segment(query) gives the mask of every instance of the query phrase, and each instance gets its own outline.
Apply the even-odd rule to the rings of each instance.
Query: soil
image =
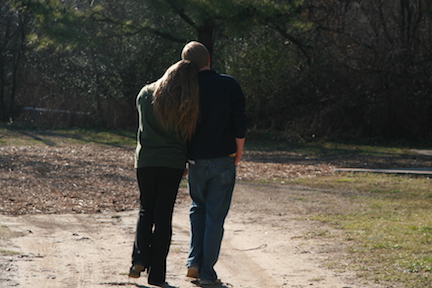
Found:
[[[118,147],[105,147],[90,145],[64,146],[49,145],[45,146],[0,146],[0,181],[1,185],[0,218],[0,287],[30,287],[34,288],[69,287],[154,287],[147,284],[145,275],[138,279],[128,278],[127,274],[129,267],[136,222],[138,194],[132,167],[133,149]],[[343,268],[349,262],[345,244],[338,239],[339,231],[315,221],[310,221],[307,216],[318,208],[313,201],[301,201],[306,198],[313,198],[331,205],[339,205],[333,195],[324,191],[286,185],[261,185],[247,182],[251,180],[297,177],[312,177],[334,173],[334,168],[353,160],[348,155],[342,159],[306,159],[301,155],[287,152],[267,153],[254,151],[247,153],[238,168],[238,178],[231,210],[225,225],[225,234],[220,258],[215,268],[223,283],[212,287],[232,288],[299,287],[337,288],[389,287],[370,282]],[[179,191],[173,221],[173,240],[168,260],[167,287],[189,288],[198,286],[195,282],[184,276],[189,236],[188,206],[189,200],[184,184]],[[406,166],[431,165],[431,156],[420,159],[407,156]],[[369,168],[374,163],[382,164],[385,160],[369,159]],[[400,158],[385,162],[400,162]],[[367,159],[355,159],[364,164]],[[338,263],[333,268],[331,263]]]
[[[359,278],[352,272],[334,270],[327,268],[324,263],[330,259],[339,258],[345,254],[343,244],[334,241],[330,234],[339,232],[299,217],[307,211],[298,211],[293,204],[289,204],[295,195],[313,192],[278,186],[271,187],[240,183],[236,188],[233,205],[225,226],[225,234],[221,255],[216,267],[223,284],[214,287],[258,288],[271,287],[318,287],[322,288],[363,287],[382,287]],[[10,239],[10,250],[17,251],[16,255],[3,257],[1,262],[2,270],[0,283],[1,287],[30,287],[34,288],[69,287],[154,287],[147,284],[145,275],[138,279],[128,278],[126,274],[129,268],[137,211],[107,212],[93,214],[43,214],[12,216],[0,216],[0,223],[6,226],[18,236]],[[187,254],[189,234],[188,213],[188,201],[186,191],[181,191],[177,202],[173,224],[174,232],[171,249],[168,259],[167,287],[191,288],[198,286],[190,279],[185,277],[186,269],[184,265]],[[329,235],[323,239],[314,235],[323,231]]]

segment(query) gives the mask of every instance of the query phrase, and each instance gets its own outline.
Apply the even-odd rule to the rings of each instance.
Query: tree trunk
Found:
[[[204,26],[198,27],[197,31],[198,41],[204,44],[208,50],[211,56],[213,54],[214,44],[214,27],[211,23],[207,22],[202,25]]]

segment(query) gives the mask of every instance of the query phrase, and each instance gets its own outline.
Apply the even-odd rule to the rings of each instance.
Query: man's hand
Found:
[[[236,144],[236,154],[234,160],[234,164],[237,165],[240,161],[242,157],[244,144],[245,142],[245,138],[235,138]]]

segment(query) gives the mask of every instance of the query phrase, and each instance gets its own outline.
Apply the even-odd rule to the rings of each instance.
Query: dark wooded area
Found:
[[[122,1],[106,0],[7,0],[0,3],[0,117],[2,122],[35,123],[44,127],[73,127],[94,126],[108,128],[132,128],[136,126],[135,98],[140,88],[147,82],[157,79],[168,66],[179,59],[182,46],[190,40],[199,40],[206,44],[212,52],[213,66],[217,71],[232,74],[241,84],[247,97],[249,128],[276,130],[301,139],[379,137],[383,138],[432,139],[432,2],[425,0],[279,0],[267,1],[247,0],[193,1],[171,0]]]

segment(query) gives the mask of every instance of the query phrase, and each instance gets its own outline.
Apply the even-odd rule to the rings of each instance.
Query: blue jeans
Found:
[[[228,213],[231,202],[235,182],[236,170],[233,157],[225,157],[221,158],[189,161],[189,190],[192,201],[190,208],[191,238],[190,243],[190,248],[187,263],[188,267],[197,267],[199,270],[199,275],[200,279],[213,281],[217,279],[217,275],[213,267],[217,263],[224,231],[223,224]]]

